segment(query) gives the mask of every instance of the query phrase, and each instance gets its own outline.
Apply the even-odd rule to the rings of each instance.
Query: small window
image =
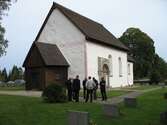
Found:
[[[108,56],[109,60],[109,64],[110,68],[109,66],[110,70],[110,75],[112,78],[113,74],[113,68],[112,59],[112,55],[110,55]]]
[[[118,60],[119,64],[119,76],[122,77],[122,61],[120,57],[119,58]]]
[[[131,71],[130,73],[131,68],[130,70],[130,64],[128,64],[128,75],[130,75]]]

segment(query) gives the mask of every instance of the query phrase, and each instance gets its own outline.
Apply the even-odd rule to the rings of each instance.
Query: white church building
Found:
[[[30,51],[23,65],[27,73],[27,76],[27,78],[31,77],[31,75],[28,76],[30,74],[33,72],[33,68],[39,68],[44,67],[43,69],[47,67],[61,67],[65,66],[67,68],[67,72],[66,77],[69,78],[69,77],[74,78],[79,74],[81,82],[85,77],[91,76],[94,77],[99,81],[103,76],[107,82],[107,87],[117,87],[131,85],[133,84],[133,59],[128,56],[129,49],[122,43],[111,33],[101,24],[79,14],[56,3],[54,3],[40,30],[30,50],[34,48],[33,46],[36,46],[44,63],[39,66],[39,65],[32,63],[33,61],[29,58],[34,58]],[[49,77],[55,75],[47,72],[48,71],[44,72],[45,80],[50,79],[55,80],[62,76],[56,72],[55,76],[59,77],[55,79]],[[34,79],[40,78],[38,77],[32,79],[31,83]],[[66,63],[60,64],[61,61]],[[47,46],[51,46],[48,50]],[[42,50],[42,46],[44,46]],[[56,53],[60,53],[59,55]],[[47,75],[50,74],[50,76]]]

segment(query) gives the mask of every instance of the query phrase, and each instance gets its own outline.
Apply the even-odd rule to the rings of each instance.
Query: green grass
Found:
[[[131,90],[144,90],[156,88],[161,86],[155,85],[134,85],[133,87],[130,87],[122,88],[126,90],[126,89]]]
[[[157,90],[152,92],[146,93],[140,97],[138,98],[139,104],[140,105],[136,108],[125,108],[122,103],[121,105],[120,103],[120,108],[123,115],[118,118],[111,119],[103,116],[102,108],[103,107],[99,104],[92,103],[94,104],[86,103],[75,103],[53,104],[49,104],[43,103],[41,99],[39,98],[26,97],[16,96],[10,96],[0,95],[0,125],[66,125],[67,123],[67,112],[68,110],[72,110],[85,111],[90,113],[91,120],[92,119],[99,125],[149,125],[150,122],[151,124],[152,125],[159,125],[159,116],[160,112],[165,111],[165,110],[167,106],[167,100],[163,100],[163,93],[167,92],[167,89],[160,89],[162,90]]]
[[[119,90],[110,90],[105,93],[107,93],[107,97],[110,98],[123,95],[129,93],[129,91]],[[99,91],[97,91],[97,97],[100,98],[101,98],[101,92]],[[83,91],[81,91],[80,94],[80,96],[83,96]]]
[[[3,87],[0,87],[0,91],[12,91],[25,90],[25,86],[17,86],[11,87],[13,86],[8,87],[7,86]]]

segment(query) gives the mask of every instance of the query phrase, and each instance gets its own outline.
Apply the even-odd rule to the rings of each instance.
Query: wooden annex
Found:
[[[30,90],[34,89],[37,90],[41,90],[45,88],[48,85],[52,83],[60,84],[64,84],[67,79],[67,72],[69,64],[68,63],[56,45],[53,45],[44,43],[34,42],[25,60],[23,65],[25,68],[25,79],[27,83],[26,84],[26,90]]]

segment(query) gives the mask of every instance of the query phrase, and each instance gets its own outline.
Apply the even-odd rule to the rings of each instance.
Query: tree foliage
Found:
[[[119,39],[126,45],[130,48],[130,52],[129,54],[133,57],[135,61],[134,66],[134,74],[135,78],[139,78],[148,77],[151,73],[153,66],[154,61],[155,53],[154,41],[145,33],[140,30],[141,29],[135,28],[128,28]]]
[[[9,81],[14,81],[18,79],[23,79],[24,73],[23,69],[20,67],[18,67],[14,65],[11,71],[10,70],[8,75],[7,71],[5,67],[2,71],[0,69],[0,81],[6,82]]]
[[[5,39],[5,29],[2,25],[1,22],[3,15],[6,15],[6,11],[10,9],[9,8],[12,2],[13,2],[17,0],[0,0],[0,57],[4,55],[6,53],[6,49],[8,46],[8,41],[9,40]]]
[[[167,79],[167,62],[160,57],[155,52],[154,42],[148,35],[137,28],[128,28],[119,39],[126,45],[130,48],[129,56],[130,54],[134,59],[135,60],[134,65],[134,73],[135,79],[142,78],[146,77],[150,79],[152,82],[157,83],[163,80]]]

